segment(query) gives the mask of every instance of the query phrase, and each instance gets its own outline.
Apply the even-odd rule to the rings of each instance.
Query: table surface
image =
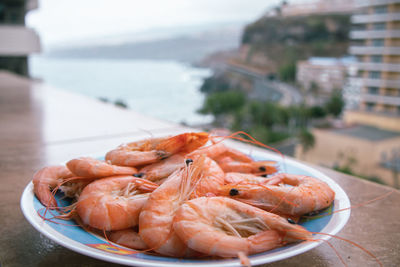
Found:
[[[41,83],[22,78],[6,72],[0,72],[0,168],[1,174],[0,203],[0,266],[113,266],[115,265],[79,254],[58,245],[35,230],[24,217],[20,209],[20,198],[24,188],[32,178],[33,173],[44,166],[64,162],[74,157],[102,153],[122,143],[128,141],[133,137],[175,133],[187,130],[182,126],[148,117],[138,113],[120,108],[91,99],[53,88]],[[350,219],[338,236],[354,241],[378,257],[384,266],[400,266],[400,191],[372,183],[324,168],[314,166],[337,182],[347,193],[353,205],[367,201],[391,191],[395,191],[390,196],[352,210]],[[284,260],[265,266],[337,266],[342,264],[334,251],[325,243],[306,253]],[[349,266],[380,266],[369,255],[355,246],[334,238],[331,243]]]

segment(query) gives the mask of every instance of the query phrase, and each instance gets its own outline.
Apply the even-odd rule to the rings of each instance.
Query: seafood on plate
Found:
[[[60,189],[72,200],[70,208],[80,224],[105,234],[112,242],[144,252],[148,251],[170,257],[242,257],[276,248],[290,243],[311,240],[311,233],[286,217],[297,218],[304,214],[331,206],[336,194],[327,184],[315,178],[293,174],[276,174],[278,170],[278,162],[267,160],[257,161],[247,154],[215,141],[212,135],[200,131],[199,133],[185,133],[173,136],[150,138],[129,143],[112,150],[105,155],[105,161],[86,157],[72,159],[64,166],[45,167],[34,174],[33,181],[35,195],[47,209],[57,206],[53,190]]]

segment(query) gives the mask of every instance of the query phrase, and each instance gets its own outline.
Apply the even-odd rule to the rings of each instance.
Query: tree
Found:
[[[324,118],[326,116],[326,112],[324,108],[320,106],[312,106],[310,109],[310,116],[313,118]]]
[[[319,95],[320,89],[318,85],[315,81],[312,81],[309,88],[310,93],[315,97],[317,97]]]
[[[326,112],[333,115],[336,117],[338,117],[341,113],[345,104],[342,96],[341,91],[336,89],[336,90],[333,91],[330,98],[326,104],[325,105]]]
[[[291,62],[281,66],[279,69],[279,76],[282,81],[290,82],[294,82],[296,77],[296,66],[295,62]]]
[[[236,112],[242,108],[246,101],[246,97],[242,92],[238,91],[227,91],[225,92],[216,92],[208,95],[203,106],[199,111],[200,113],[205,114],[209,114],[218,115]]]
[[[301,144],[303,148],[304,153],[305,153],[315,145],[315,139],[312,133],[307,130],[308,129],[304,129],[300,132],[299,137],[299,139]]]

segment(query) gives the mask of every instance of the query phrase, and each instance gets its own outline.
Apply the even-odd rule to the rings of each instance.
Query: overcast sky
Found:
[[[251,21],[256,19],[270,7],[282,1],[280,0],[39,0],[39,9],[30,11],[26,17],[27,25],[35,29],[40,35],[42,43],[45,47],[70,42],[126,33],[140,32],[155,28],[166,27],[188,26],[233,21]],[[298,2],[303,0],[293,0],[289,2]]]

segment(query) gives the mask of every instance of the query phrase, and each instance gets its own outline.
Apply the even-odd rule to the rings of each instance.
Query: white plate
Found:
[[[63,224],[58,224],[43,220],[38,214],[38,211],[44,212],[44,208],[34,195],[33,190],[33,184],[29,183],[25,189],[21,198],[21,208],[27,220],[40,232],[57,243],[76,252],[102,260],[120,264],[136,266],[205,266],[209,267],[216,266],[241,266],[239,259],[181,259],[149,255],[141,253],[136,253],[132,250],[118,245],[110,245],[102,237],[87,231],[78,226],[74,226],[74,221],[58,221]],[[278,155],[257,151],[252,152],[253,157],[259,160],[274,160],[279,162],[280,170],[289,173],[306,175],[315,177],[327,183],[335,192],[335,199],[333,204],[330,209],[334,211],[350,207],[350,202],[344,190],[334,181],[319,171],[290,159],[283,159]],[[317,216],[308,221],[299,223],[310,231],[335,235],[344,227],[350,216],[350,209],[325,216]],[[251,263],[255,265],[268,263],[288,258],[305,252],[319,245],[322,241],[318,242],[303,242],[290,245],[250,256]],[[325,240],[329,240],[330,236],[317,234],[313,238]],[[67,204],[59,199],[63,196],[59,193],[57,196],[59,203]],[[52,215],[47,210],[47,217]]]

